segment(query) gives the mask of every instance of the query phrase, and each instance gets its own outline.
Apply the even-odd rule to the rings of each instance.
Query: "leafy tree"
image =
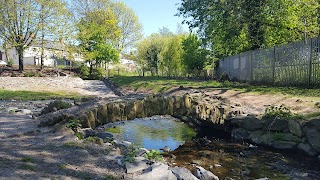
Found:
[[[85,17],[81,18],[77,26],[79,30],[78,38],[80,42],[80,46],[86,60],[90,66],[90,77],[93,72],[93,66],[101,65],[102,63],[114,61],[113,62],[119,61],[119,53],[114,47],[115,40],[119,37],[119,29],[117,25],[117,21],[114,15],[110,9],[100,10],[96,9],[91,12],[87,12]]]
[[[193,74],[197,76],[199,76],[201,71],[204,68],[206,60],[207,52],[206,50],[201,48],[201,42],[195,34],[191,34],[182,42],[183,48],[183,61],[182,61],[186,69],[189,74]]]

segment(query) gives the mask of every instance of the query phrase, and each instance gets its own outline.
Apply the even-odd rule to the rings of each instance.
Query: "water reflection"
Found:
[[[165,147],[163,146],[168,146],[172,150],[176,149],[180,145],[196,136],[196,132],[185,124],[178,120],[170,116],[154,116],[150,118],[145,118],[137,119],[123,123],[118,125],[120,137],[124,140],[132,142],[138,146],[144,147],[148,149],[159,149]]]

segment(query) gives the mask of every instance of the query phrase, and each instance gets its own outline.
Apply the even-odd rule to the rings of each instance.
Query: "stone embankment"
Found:
[[[296,150],[298,149],[306,153],[311,156],[315,156],[320,154],[320,119],[315,119],[307,121],[303,120],[289,120],[276,118],[260,119],[256,117],[250,116],[244,117],[238,117],[232,118],[226,121],[225,125],[228,130],[233,138],[238,140],[249,141],[252,143],[272,147],[278,149],[287,149]]]

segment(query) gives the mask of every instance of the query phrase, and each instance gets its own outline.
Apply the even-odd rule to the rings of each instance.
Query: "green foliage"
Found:
[[[56,111],[54,110],[59,110],[68,108],[72,107],[72,104],[69,103],[64,101],[59,100],[55,100],[57,101],[54,101],[48,104],[41,112],[41,114],[46,114],[52,112]]]
[[[130,145],[128,149],[126,154],[125,155],[124,162],[127,162],[132,163],[136,160],[134,159],[138,151],[138,150],[135,146],[131,145]]]
[[[265,112],[263,116],[265,118],[276,118],[287,119],[291,119],[296,118],[301,119],[302,117],[301,115],[297,115],[293,113],[292,113],[290,109],[284,105],[278,106],[273,106],[273,105],[271,106],[266,108]]]
[[[304,39],[306,35],[307,38],[319,36],[319,28],[318,24],[319,18],[319,1],[315,0],[303,0],[299,1],[293,0],[271,0],[267,1],[245,0],[247,1],[239,0],[209,1],[195,0],[182,0],[179,9],[179,15],[184,17],[187,24],[192,28],[196,28],[200,37],[205,41],[202,41],[212,49],[214,49],[215,56],[219,58],[237,54],[245,51],[278,45]]]
[[[183,42],[183,52],[184,50],[183,57],[183,61],[182,61],[187,70],[188,73],[191,74],[198,76],[199,76],[201,69],[202,71],[205,65],[207,53],[205,49],[201,49],[200,46],[201,46],[201,42],[195,34],[190,34]]]
[[[75,133],[76,131],[76,135],[79,139],[83,139],[83,137],[81,133],[77,132],[77,129],[82,127],[81,122],[80,124],[80,120],[73,118],[71,119],[69,119],[66,125],[67,128],[71,128]]]
[[[83,140],[86,142],[95,142],[99,141],[99,137],[94,136],[90,136],[86,138]]]
[[[24,157],[26,158],[22,158],[21,161],[24,162],[28,162],[33,163],[35,161],[33,159],[29,157]]]
[[[26,72],[22,75],[25,77],[41,77],[41,74],[37,72]]]
[[[80,70],[79,75],[80,73],[80,78],[85,79],[89,79],[89,67],[85,65],[87,64],[81,64],[80,66]]]
[[[7,66],[10,67],[12,67],[14,63],[14,61],[11,57],[7,62]]]
[[[120,127],[119,126],[115,126],[110,128],[105,129],[106,132],[115,133],[121,133],[122,131]]]
[[[161,161],[163,160],[163,156],[162,156],[160,151],[158,150],[156,150],[152,149],[151,151],[147,152],[145,156],[146,158],[147,159],[151,161]]]
[[[20,166],[21,169],[33,171],[37,171],[35,166],[33,165],[28,164],[24,164]]]

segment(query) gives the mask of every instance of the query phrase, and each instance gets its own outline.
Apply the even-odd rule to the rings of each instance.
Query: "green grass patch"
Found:
[[[39,100],[58,99],[63,99],[67,98],[70,99],[81,98],[84,96],[79,96],[81,95],[75,93],[57,92],[41,92],[23,91],[13,91],[0,89],[0,99],[3,100],[9,100],[13,99],[18,100]]]
[[[31,158],[29,157],[25,157],[20,160],[23,162],[28,162],[33,163],[35,161]]]
[[[28,170],[32,171],[36,171],[36,167],[32,165],[28,164],[24,164],[20,166],[20,169]]]
[[[105,130],[106,132],[115,133],[121,133],[122,131],[120,127],[116,126],[115,127],[107,128]]]
[[[156,93],[162,93],[167,92],[173,88],[177,88],[181,86],[186,87],[202,89],[205,88],[223,88],[232,90],[236,90],[242,92],[253,92],[261,94],[280,94],[296,96],[313,97],[320,97],[320,89],[318,88],[289,87],[281,87],[265,86],[251,85],[247,83],[229,82],[228,81],[224,82],[220,82],[212,80],[206,81],[198,81],[182,79],[170,79],[163,77],[154,77],[148,76],[144,77],[132,76],[120,76],[116,77],[112,77],[111,80],[115,83],[117,87],[121,88],[125,88],[127,87],[136,90],[147,90]]]

